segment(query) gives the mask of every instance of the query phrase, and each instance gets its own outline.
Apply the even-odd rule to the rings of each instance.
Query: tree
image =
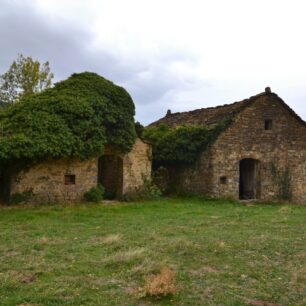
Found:
[[[0,75],[0,101],[2,104],[5,103],[13,104],[17,102],[22,98],[40,92],[45,89],[51,87],[52,83],[52,80],[54,76],[50,69],[49,63],[48,61],[42,64],[37,60],[33,60],[32,57],[25,57],[19,53],[17,59],[13,61],[8,71],[2,75]]]

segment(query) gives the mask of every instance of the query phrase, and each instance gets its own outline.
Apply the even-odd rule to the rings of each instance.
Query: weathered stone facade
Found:
[[[32,191],[33,195],[30,200],[32,202],[59,202],[78,201],[82,200],[85,192],[97,185],[97,159],[95,158],[87,161],[71,160],[51,160],[39,163],[26,170],[19,173],[13,178],[11,186],[11,195]],[[75,175],[75,184],[65,184],[65,176]]]
[[[79,201],[83,200],[84,193],[98,184],[100,175],[99,164],[100,158],[95,158],[85,161],[76,160],[74,159],[50,160],[36,164],[31,167],[20,172],[12,178],[10,191],[11,195],[32,191],[31,202],[56,202]],[[143,183],[143,177],[151,177],[151,166],[152,152],[151,145],[146,143],[139,139],[137,139],[131,151],[127,154],[123,155],[116,152],[110,148],[106,148],[104,154],[113,156],[117,159],[122,160],[120,172],[109,166],[108,174],[112,177],[111,181],[116,182],[118,190],[115,196],[119,197],[140,187]]]
[[[218,113],[220,119],[225,117],[219,114],[223,113],[224,108],[232,112],[234,120],[227,130],[220,135],[207,151],[203,152],[198,161],[193,166],[177,170],[176,174],[179,178],[180,188],[213,197],[223,198],[244,199],[254,198],[267,201],[279,198],[281,189],[288,188],[287,192],[292,194],[291,201],[306,204],[306,123],[294,113],[277,95],[268,91],[251,98],[234,104],[209,110],[209,115],[204,118],[198,120],[199,123],[207,121],[207,117],[211,119]],[[171,119],[173,124],[181,117],[177,114],[175,119]],[[195,111],[189,116],[183,113],[190,121]],[[277,171],[278,176],[273,172],[272,167]],[[200,113],[205,116],[205,108]],[[166,116],[162,122],[167,123]],[[193,118],[194,125],[198,121]],[[287,182],[285,176],[287,173]]]

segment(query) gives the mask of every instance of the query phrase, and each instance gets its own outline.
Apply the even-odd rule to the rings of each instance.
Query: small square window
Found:
[[[220,179],[220,184],[224,185],[227,184],[227,177],[225,176],[221,176]]]
[[[65,181],[64,179],[65,185],[75,185],[75,175],[65,175]]]
[[[273,125],[273,121],[269,119],[266,119],[264,124],[265,130],[272,130]]]

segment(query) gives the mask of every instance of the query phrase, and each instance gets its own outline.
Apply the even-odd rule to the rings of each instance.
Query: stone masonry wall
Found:
[[[30,169],[20,172],[15,178],[11,186],[11,195],[32,190],[34,195],[30,202],[58,202],[81,201],[83,198],[83,194],[91,188],[97,186],[97,175],[98,171],[97,166],[97,159],[95,158],[87,161],[71,160],[51,160],[34,165]],[[75,184],[67,185],[65,183],[65,175],[75,175]]]
[[[279,171],[283,171],[288,167],[292,177],[292,182],[293,202],[306,203],[306,126],[294,116],[289,111],[277,97],[273,95],[262,95],[256,102],[239,114],[234,124],[224,133],[218,138],[212,149],[213,165],[213,187],[212,194],[216,197],[227,197],[237,199],[239,198],[239,161],[245,158],[251,158],[258,161],[258,171],[260,186],[260,193],[259,198],[262,200],[272,200],[276,198],[277,194],[277,186],[271,172],[271,165],[274,164]],[[265,130],[264,123],[267,119],[272,120],[272,130]],[[220,179],[223,176],[227,178],[227,183],[222,185]]]
[[[123,187],[122,193],[124,194],[128,192],[132,192],[143,185],[144,178],[151,178],[152,156],[152,146],[149,144],[142,141],[141,139],[137,138],[133,148],[129,153],[123,156],[123,182],[122,189]]]
[[[11,195],[25,192],[32,190],[33,196],[30,201],[39,203],[54,202],[63,202],[82,201],[84,193],[93,187],[97,186],[98,180],[98,158],[94,158],[87,161],[82,161],[74,159],[70,160],[65,159],[59,160],[50,160],[35,165],[28,169],[24,170],[19,173],[12,179],[11,190]],[[106,148],[104,153],[119,156],[123,159],[123,171],[119,171],[123,176],[122,193],[133,191],[138,188],[143,184],[143,177],[151,177],[151,171],[152,149],[150,144],[145,143],[137,138],[134,146],[129,154],[121,155],[110,148]],[[75,184],[65,184],[65,175],[75,175]]]
[[[176,187],[180,190],[182,190],[194,193],[204,194],[208,196],[212,195],[211,193],[213,189],[212,182],[213,175],[212,168],[212,155],[209,149],[202,154],[197,162],[193,165],[188,167],[174,168],[170,171],[171,175],[170,179],[172,182],[175,181]]]

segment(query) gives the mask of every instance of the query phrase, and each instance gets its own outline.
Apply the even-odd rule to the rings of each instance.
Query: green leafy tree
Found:
[[[7,72],[0,76],[0,102],[5,103],[13,104],[23,98],[39,92],[52,86],[52,80],[54,76],[50,69],[49,63],[48,61],[42,64],[37,60],[33,60],[32,57],[25,57],[21,54],[19,54],[16,60],[14,60]]]

